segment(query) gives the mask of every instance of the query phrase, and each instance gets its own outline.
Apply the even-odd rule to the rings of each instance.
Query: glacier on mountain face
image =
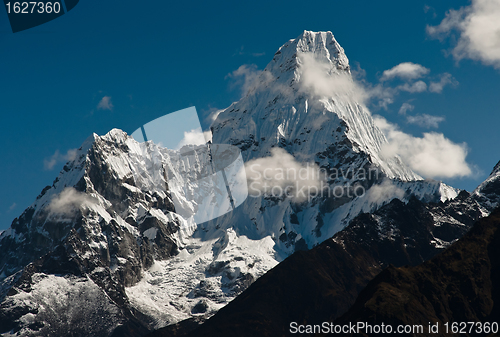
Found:
[[[414,196],[424,201],[443,201],[457,196],[457,190],[436,181],[423,179],[413,172],[397,157],[385,158],[380,156],[380,148],[388,141],[375,125],[368,110],[358,99],[346,55],[330,32],[306,32],[284,44],[244,97],[220,113],[211,128],[213,143],[237,146],[247,164],[279,152],[291,155],[299,165],[310,164],[326,173],[326,191],[337,187],[346,192],[355,187],[363,188],[363,196],[321,194],[299,202],[282,195],[267,195],[249,198],[233,211],[216,219],[199,224],[174,207],[174,200],[183,205],[188,214],[199,206],[195,199],[184,199],[185,176],[198,173],[202,165],[195,155],[187,161],[178,160],[179,153],[150,142],[139,143],[120,130],[113,130],[104,136],[93,135],[79,149],[75,160],[66,164],[53,185],[45,188],[35,202],[0,237],[0,312],[14,315],[6,329],[20,329],[24,334],[43,335],[55,324],[54,317],[35,314],[58,294],[36,292],[45,277],[71,296],[83,291],[91,298],[101,291],[110,305],[92,307],[89,299],[89,312],[97,309],[105,320],[116,320],[119,327],[137,321],[152,330],[194,316],[211,316],[258,278],[296,250],[311,248],[341,230],[359,213],[374,211],[397,197],[404,201]],[[188,183],[193,190],[204,189],[211,195],[208,185],[193,185],[196,179]],[[180,183],[176,184],[159,172],[170,171]],[[353,174],[360,171],[377,173],[367,177]],[[321,78],[324,88],[316,85],[315,78]],[[82,322],[91,315],[81,311]],[[15,308],[26,309],[15,314]]]

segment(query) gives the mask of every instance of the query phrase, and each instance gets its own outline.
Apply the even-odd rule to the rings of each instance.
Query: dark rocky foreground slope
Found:
[[[461,237],[481,214],[473,195],[463,192],[455,200],[437,204],[425,204],[413,197],[407,205],[396,199],[373,214],[362,214],[355,218],[346,229],[309,251],[296,252],[255,282],[249,288],[210,319],[193,331],[194,324],[179,325],[162,329],[149,336],[289,336],[290,321],[302,324],[320,324],[324,321],[332,321],[346,312],[354,303],[361,290],[378,274],[389,265],[401,266],[408,265],[417,265],[431,258],[446,248],[441,242],[451,242]]]
[[[489,216],[478,221],[470,232],[444,252],[432,259],[416,267],[388,267],[373,280],[368,285],[361,293],[353,307],[335,323],[344,324],[350,322],[366,322],[372,325],[384,323],[394,326],[408,324],[413,325],[417,324],[424,326],[424,335],[441,336],[452,336],[451,326],[452,322],[496,322],[497,328],[492,329],[497,332],[500,321],[500,208]],[[488,335],[491,330],[481,334],[478,325],[474,326],[471,334],[469,324],[459,335],[464,336]],[[439,323],[438,333],[428,333],[428,322]],[[449,323],[449,329],[447,333],[444,323]],[[366,336],[371,335],[366,333],[360,334]]]

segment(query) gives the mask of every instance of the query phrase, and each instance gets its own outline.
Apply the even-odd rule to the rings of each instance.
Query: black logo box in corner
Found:
[[[79,0],[64,0],[42,1],[18,1],[4,0],[4,7],[7,13],[13,33],[14,33],[29,29],[53,20],[65,14],[75,7],[78,4]]]

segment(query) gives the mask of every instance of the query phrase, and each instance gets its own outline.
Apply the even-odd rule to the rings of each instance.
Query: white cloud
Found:
[[[72,187],[67,187],[58,195],[54,196],[50,203],[48,207],[48,212],[69,216],[73,214],[78,209],[83,205],[87,203],[92,202],[92,198],[86,194],[78,191]]]
[[[185,131],[184,133],[184,137],[179,143],[176,148],[177,150],[186,145],[201,145],[206,144],[208,137],[211,141],[211,132],[202,132],[201,128],[197,128],[189,131]]]
[[[448,73],[441,74],[439,82],[432,82],[428,85],[424,80],[419,78],[427,78],[430,70],[422,65],[409,62],[405,62],[399,64],[388,70],[384,71],[380,79],[380,83],[374,84],[367,82],[365,78],[366,72],[359,67],[354,72],[354,76],[356,80],[355,86],[359,95],[365,99],[365,103],[372,102],[376,106],[387,110],[389,105],[393,103],[396,97],[402,92],[416,93],[429,92],[440,93],[443,87],[449,84],[457,84],[456,80]],[[391,86],[389,80],[399,78],[403,83]]]
[[[14,202],[9,208],[8,212],[9,210],[9,212],[13,210],[17,207],[17,203]]]
[[[332,96],[342,94],[354,94],[355,96],[359,96],[364,93],[358,88],[350,75],[344,72],[341,72],[333,74],[331,73],[336,69],[332,63],[317,59],[313,53],[301,53],[299,57],[301,75],[300,82],[303,90],[318,96]],[[360,100],[364,100],[364,97],[356,97]]]
[[[440,80],[437,82],[431,82],[429,85],[429,91],[432,92],[437,93],[441,93],[443,89],[446,85],[450,84],[454,86],[458,85],[458,81],[455,80],[451,74],[447,73],[443,73],[442,75],[441,73]]]
[[[407,102],[406,102],[404,103],[403,103],[398,112],[399,114],[404,115],[409,111],[413,111],[415,107]]]
[[[440,122],[444,122],[445,118],[441,116],[434,116],[426,114],[420,114],[422,115],[408,116],[407,117],[407,122],[410,124],[414,124],[427,128],[438,128]]]
[[[351,73],[354,79],[358,81],[363,81],[366,77],[366,70],[362,69],[360,63],[355,61],[353,66],[351,66]]]
[[[97,109],[102,110],[108,110],[112,111],[114,107],[114,106],[111,101],[111,97],[109,96],[104,96],[100,101],[97,106]]]
[[[394,185],[389,179],[385,179],[381,184],[376,184],[371,187],[366,193],[365,197],[372,203],[376,203],[382,200],[389,200],[390,198],[394,198],[403,199],[405,192],[400,188]]]
[[[49,158],[44,159],[44,169],[47,170],[52,170],[57,163],[71,161],[75,159],[77,154],[77,149],[69,149],[65,155],[64,155],[59,152],[59,150],[56,150],[54,154]]]
[[[412,80],[423,77],[428,74],[430,70],[422,65],[409,62],[405,62],[400,64],[390,69],[384,71],[380,80],[383,81],[389,80],[395,78],[399,78],[405,80]]]
[[[419,81],[409,84],[411,83],[406,83],[397,87],[398,90],[413,93],[418,93],[425,92],[427,89],[427,84],[420,80]]]
[[[211,126],[213,123],[217,118],[219,114],[225,110],[226,109],[211,108],[206,111],[203,112],[203,115],[207,116],[205,117],[204,118],[204,124],[207,125]]]
[[[385,97],[380,99],[377,105],[379,106],[377,107],[384,108],[386,111],[388,108],[388,106],[394,102],[394,99],[391,97]]]
[[[285,194],[292,198],[292,201],[297,202],[305,201],[312,193],[317,194],[321,192],[319,188],[326,187],[322,183],[323,179],[320,175],[319,167],[314,163],[301,163],[295,160],[293,156],[281,148],[273,148],[271,151],[271,156],[252,160],[246,163],[245,166],[249,189],[249,194],[253,196],[270,195],[281,196]]]
[[[237,85],[241,86],[242,97],[253,88],[260,82],[258,79],[262,72],[257,67],[254,63],[250,65],[242,65],[236,70],[226,76],[226,78],[231,78],[236,82],[232,85]]]
[[[446,13],[445,17],[442,21],[438,26],[434,26],[426,25],[426,32],[432,37],[442,40],[448,36],[454,29],[459,29],[467,11],[470,10],[463,7],[459,10],[455,10],[451,9]]]
[[[299,90],[319,97],[331,97],[341,95],[346,95],[363,104],[374,102],[376,106],[383,108],[387,110],[389,105],[393,103],[396,96],[402,91],[416,93],[431,91],[426,82],[417,79],[428,75],[430,70],[422,65],[410,62],[404,62],[384,71],[379,83],[374,85],[366,81],[366,73],[358,64],[357,69],[352,70],[352,76],[348,73],[340,71],[329,61],[309,52],[297,54],[297,59],[299,66]],[[268,84],[275,80],[269,72],[257,70],[257,65],[243,65],[226,76],[234,80],[233,85],[240,85],[243,95],[262,89],[275,91],[288,95],[291,88],[276,84],[269,86]],[[439,86],[443,87],[449,83],[453,83],[454,79],[446,73],[441,76],[440,82],[431,82],[433,92],[440,92]],[[391,87],[388,80],[396,78],[402,79],[403,83]],[[214,111],[216,117],[220,111]]]
[[[400,131],[396,125],[390,123],[381,116],[374,116],[375,124],[383,131],[389,142],[382,148],[381,155],[391,157],[397,154],[411,169],[427,178],[446,178],[470,176],[472,173],[471,166],[466,162],[467,150],[466,144],[457,144],[446,138],[441,133],[424,133],[422,137],[415,137]]]
[[[240,87],[242,96],[244,96],[254,92],[261,91],[280,93],[286,96],[291,94],[291,88],[274,82],[272,86],[269,86],[270,83],[276,80],[272,74],[268,71],[262,71],[258,70],[256,65],[253,64],[249,65],[243,65],[225,77],[233,80],[232,87]]]
[[[349,74],[344,72],[333,73],[337,71],[335,66],[329,62],[320,60],[312,53],[302,53],[298,55],[301,74],[300,80],[301,90],[305,91],[317,96],[325,96],[330,97],[340,95],[348,95],[360,102],[364,102],[368,97],[367,92],[355,82]]]
[[[430,36],[441,40],[449,36],[455,31],[459,33],[459,37],[452,51],[452,53],[456,60],[467,58],[480,61],[487,65],[500,69],[500,1],[496,0],[472,0],[472,5],[463,7],[458,10],[451,9],[447,12],[445,17],[438,26],[427,26],[427,32]]]
[[[387,110],[389,105],[393,103],[396,96],[398,96],[401,91],[406,91],[412,93],[417,93],[425,91],[427,89],[427,85],[423,81],[419,81],[414,83],[406,83],[393,87],[389,86],[384,82],[374,85],[365,81],[361,81],[363,87],[364,97],[366,97],[365,101],[376,101],[376,106],[383,108]]]

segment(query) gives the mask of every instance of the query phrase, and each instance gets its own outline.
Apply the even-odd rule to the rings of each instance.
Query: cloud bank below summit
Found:
[[[279,196],[286,194],[291,197],[293,202],[304,202],[309,196],[309,192],[317,193],[321,190],[324,179],[319,173],[319,167],[314,163],[308,163],[306,164],[298,162],[293,156],[283,149],[279,148],[271,148],[271,156],[255,159],[250,161],[245,164],[246,174],[249,187],[249,195],[256,197],[263,195],[272,195]],[[287,191],[287,193],[282,192]]]
[[[84,205],[93,201],[93,199],[88,195],[82,192],[77,191],[74,187],[67,187],[58,195],[54,196],[49,205],[48,209],[51,213],[56,214],[62,215],[69,216],[73,215],[77,209]]]
[[[467,147],[465,143],[461,144],[454,143],[441,133],[432,132],[423,134],[423,137],[415,137],[399,130],[398,126],[389,122],[381,116],[375,115],[374,117],[375,123],[382,131],[386,135],[388,142],[382,149],[382,155],[387,156],[399,155],[401,158],[411,169],[425,177],[430,178],[444,178],[463,177],[472,175],[472,170],[470,166],[466,161],[467,151]]]
[[[429,77],[430,70],[422,65],[409,62],[401,63],[383,72],[377,84],[368,83],[363,75],[364,71],[360,70],[354,72],[354,76],[343,72],[337,73],[331,63],[319,59],[309,52],[297,55],[299,65],[299,90],[316,96],[333,97],[340,95],[351,96],[354,102],[386,108],[394,102],[394,98],[402,91],[412,93],[429,92],[440,94],[445,86],[459,84],[450,73],[444,73],[433,77]],[[433,132],[423,133],[422,137],[416,137],[401,131],[397,125],[390,123],[382,116],[374,116],[376,124],[386,136],[388,143],[382,150],[383,155],[397,155],[414,171],[427,178],[449,178],[464,177],[472,175],[471,165],[466,161],[467,153],[467,144],[456,144],[441,133]],[[271,76],[258,71],[256,65],[244,66],[227,76],[240,83],[244,95],[250,91],[259,89],[259,82],[266,76]],[[425,114],[411,116],[407,115],[408,124],[415,124],[425,128],[437,128],[440,122],[444,121],[444,117]],[[408,112],[413,110],[414,106],[408,103],[399,110],[404,116]],[[402,82],[391,86],[392,82],[398,80]],[[273,168],[274,163],[267,163]],[[429,82],[423,82],[427,78]]]

